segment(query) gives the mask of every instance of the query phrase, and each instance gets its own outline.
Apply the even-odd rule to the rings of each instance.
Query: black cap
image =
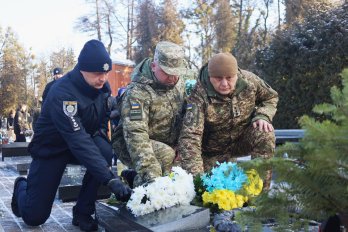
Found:
[[[62,74],[63,74],[63,72],[62,68],[56,67],[55,69],[54,67],[53,74],[53,75]]]
[[[112,62],[110,56],[106,50],[106,49],[103,43],[97,40],[89,40],[84,46],[79,55],[78,60],[78,66],[79,70],[89,72],[107,72],[111,70],[112,68]]]

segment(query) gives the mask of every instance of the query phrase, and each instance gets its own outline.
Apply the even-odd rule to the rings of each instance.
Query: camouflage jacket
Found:
[[[199,75],[199,80],[196,85],[187,101],[186,112],[179,140],[178,150],[182,159],[182,164],[185,169],[194,174],[203,172],[203,163],[201,155],[207,155],[212,156],[230,153],[230,146],[242,132],[250,123],[259,119],[263,119],[271,122],[275,113],[278,100],[278,94],[260,78],[253,73],[243,70],[239,70],[238,77],[235,90],[231,96],[220,96],[214,89],[209,80],[207,66],[203,66]]]
[[[151,69],[151,59],[146,59],[136,66],[132,74],[131,81],[127,88],[122,101],[120,126],[122,126],[125,141],[127,145],[127,149],[131,157],[137,157],[135,166],[139,169],[143,169],[147,166],[160,168],[159,163],[148,164],[147,160],[156,160],[150,140],[155,140],[166,144],[172,147],[176,145],[178,138],[180,129],[185,90],[182,78],[180,78],[177,84],[173,87],[169,88],[158,83]]]

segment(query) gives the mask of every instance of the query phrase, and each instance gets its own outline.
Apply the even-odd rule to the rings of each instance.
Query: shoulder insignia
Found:
[[[184,124],[187,126],[192,126],[193,124],[198,122],[198,115],[196,109],[197,109],[196,105],[192,104],[187,104],[186,107],[186,112],[184,120]]]
[[[136,103],[132,103],[131,105],[131,109],[139,109],[140,108],[140,104]]]
[[[67,115],[68,117],[72,117],[76,115],[77,111],[77,101],[63,101],[63,110],[66,116]]]
[[[187,110],[192,110],[193,106],[192,104],[187,104],[186,109]]]
[[[138,121],[142,120],[142,108],[140,104],[138,103],[131,103],[130,108],[130,120],[133,121]]]

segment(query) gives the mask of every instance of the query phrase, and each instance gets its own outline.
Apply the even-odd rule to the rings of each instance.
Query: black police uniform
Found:
[[[58,80],[52,87],[43,105],[41,113],[37,122],[32,141],[29,146],[29,151],[33,159],[31,164],[27,181],[18,182],[18,205],[19,211],[25,223],[29,225],[40,225],[46,221],[50,214],[53,202],[62,176],[67,164],[76,160],[87,168],[82,184],[82,188],[75,207],[78,212],[90,215],[95,211],[95,204],[98,188],[101,183],[106,184],[115,176],[109,169],[112,157],[112,149],[110,143],[97,132],[107,127],[106,100],[110,93],[110,88],[107,83],[99,90],[89,86],[76,66],[73,70]]]
[[[56,81],[55,79],[53,80],[46,85],[42,95],[42,105],[47,97],[47,95],[50,89]]]

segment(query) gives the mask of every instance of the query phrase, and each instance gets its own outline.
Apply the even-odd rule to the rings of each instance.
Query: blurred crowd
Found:
[[[0,144],[5,144],[15,142],[29,142],[33,133],[32,127],[33,129],[34,120],[33,115],[35,115],[35,109],[29,110],[27,104],[20,104],[16,110],[11,110],[9,114],[7,115],[0,116]]]

